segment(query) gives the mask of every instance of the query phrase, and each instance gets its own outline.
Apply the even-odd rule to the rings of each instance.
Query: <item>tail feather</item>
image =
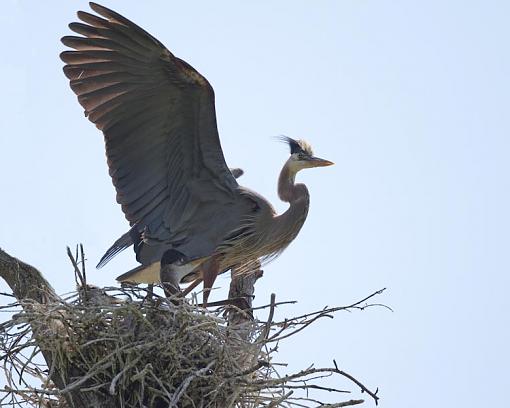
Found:
[[[137,284],[144,283],[151,284],[160,282],[160,271],[161,267],[159,261],[150,265],[140,265],[121,275],[116,278],[117,281],[122,282]]]

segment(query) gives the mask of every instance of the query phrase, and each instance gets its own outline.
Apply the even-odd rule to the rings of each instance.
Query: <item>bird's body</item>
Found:
[[[61,41],[76,51],[64,51],[60,56],[66,64],[64,71],[87,116],[104,133],[109,170],[117,192],[117,199],[131,226],[130,231],[117,240],[100,262],[100,267],[126,247],[134,245],[137,260],[143,265],[124,275],[123,280],[133,280],[155,274],[160,268],[160,279],[171,279],[175,285],[194,277],[203,279],[205,288],[210,289],[216,275],[238,265],[276,256],[293,240],[301,228],[308,212],[309,195],[305,185],[294,183],[295,174],[303,168],[330,165],[328,161],[313,157],[310,147],[304,142],[286,138],[292,153],[281,172],[278,188],[280,198],[289,203],[289,210],[278,216],[270,203],[260,195],[239,185],[226,164],[221,148],[217,129],[213,90],[208,81],[186,62],[176,57],[156,39],[135,24],[113,11],[90,2],[92,9],[102,17],[79,11],[77,16],[85,23],[71,23],[70,28],[82,36],[66,36]]]
[[[251,263],[261,259],[265,261],[272,259],[278,255],[292,242],[299,232],[307,217],[309,205],[309,194],[305,184],[294,184],[293,176],[289,171],[289,164],[286,163],[279,179],[278,192],[283,201],[289,202],[290,206],[283,214],[278,215],[272,206],[265,198],[243,186],[239,186],[239,193],[256,203],[251,212],[241,219],[235,230],[228,234],[209,256],[218,259],[218,266],[219,274],[237,265],[245,265],[246,271],[250,269]],[[147,268],[138,268],[119,277],[119,281],[129,281],[137,283],[154,283],[159,282],[160,261],[157,260]],[[200,277],[194,273],[197,266],[210,257],[199,259],[198,265],[190,260],[175,272],[180,274],[179,281],[185,283]],[[238,268],[241,272],[244,268]]]

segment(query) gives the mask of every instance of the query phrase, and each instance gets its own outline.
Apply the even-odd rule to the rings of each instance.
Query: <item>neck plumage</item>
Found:
[[[289,160],[285,164],[280,174],[278,184],[278,194],[281,200],[290,204],[289,208],[282,214],[274,218],[274,231],[280,240],[286,242],[282,249],[294,239],[300,230],[308,214],[309,202],[309,195],[308,190],[304,184],[299,183],[295,183],[296,168],[294,163]]]
[[[285,164],[280,173],[278,184],[278,195],[282,201],[290,203],[291,207],[296,202],[302,200],[309,201],[309,194],[307,189],[304,184],[295,184],[295,177],[297,170],[289,159]]]

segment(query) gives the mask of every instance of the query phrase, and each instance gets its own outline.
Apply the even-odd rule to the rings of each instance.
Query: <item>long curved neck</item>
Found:
[[[294,166],[290,159],[288,160],[283,167],[280,173],[278,183],[278,193],[279,197],[282,201],[290,203],[291,205],[295,202],[301,199],[309,200],[309,194],[307,189],[304,184],[295,184],[295,177],[297,170]]]
[[[296,165],[289,160],[284,166],[280,174],[278,184],[278,194],[281,200],[290,204],[289,208],[283,214],[274,217],[273,228],[272,232],[276,241],[282,243],[280,250],[283,250],[296,236],[300,230],[308,214],[309,202],[309,194],[305,185],[300,183],[295,184],[295,177],[297,170]]]

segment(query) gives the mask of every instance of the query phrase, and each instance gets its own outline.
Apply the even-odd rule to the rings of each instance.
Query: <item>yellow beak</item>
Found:
[[[315,157],[311,157],[310,159],[310,163],[312,166],[313,167],[324,167],[333,165],[334,163],[330,161],[321,158]]]

